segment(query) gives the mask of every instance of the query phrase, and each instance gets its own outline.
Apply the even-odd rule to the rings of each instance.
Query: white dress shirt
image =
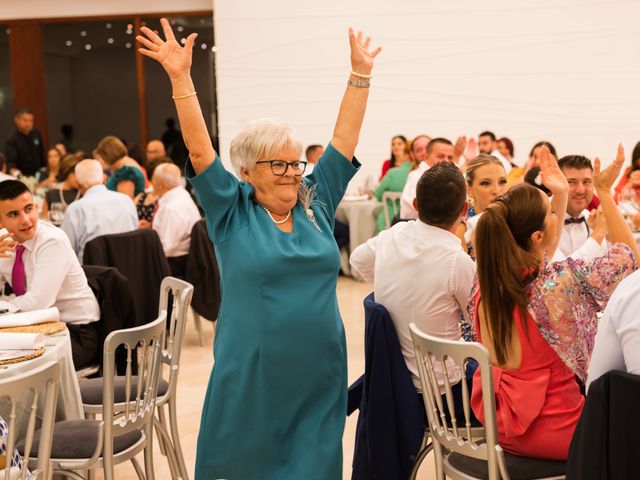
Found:
[[[70,204],[67,208],[61,228],[69,237],[73,249],[77,254],[78,258],[82,263],[84,248],[87,242],[102,235],[124,233],[138,229],[138,218],[136,208],[132,201],[127,195],[109,190],[103,185],[96,185],[87,189],[82,198]]]
[[[413,322],[425,333],[450,340],[461,340],[460,323],[462,317],[468,319],[466,308],[475,272],[475,264],[463,250],[459,238],[451,232],[429,225],[418,220],[399,223],[358,247],[350,257],[351,266],[367,280],[374,283],[375,300],[386,307],[394,322],[403,355],[416,387],[420,389],[417,365],[409,328],[409,324]],[[458,370],[454,376],[451,380],[456,381],[460,379]]]
[[[191,231],[193,227],[201,218],[200,213],[192,198],[183,186],[177,186],[167,192],[158,199],[158,208],[153,218],[152,224],[152,228],[157,232],[163,246],[166,257],[175,257],[187,255],[189,250],[190,245]]]
[[[70,324],[86,324],[100,319],[99,306],[67,237],[62,230],[46,222],[38,221],[35,238],[24,242],[25,250],[22,257],[24,262],[26,279],[26,294],[14,298],[8,302],[23,311],[28,311],[52,307],[59,308],[60,320]],[[0,258],[0,275],[3,281],[11,284],[12,272],[15,259],[15,253],[7,258]],[[0,233],[7,233],[4,228]]]
[[[607,249],[606,241],[602,240],[602,244],[598,244],[594,239],[590,237],[590,232],[588,228],[587,223],[589,216],[589,211],[585,209],[581,212],[580,216],[585,218],[585,222],[567,224],[563,225],[563,232],[552,261],[562,261],[568,257],[589,261],[606,253]],[[565,214],[565,220],[571,218],[570,214]]]
[[[401,195],[400,204],[400,218],[405,220],[418,219],[418,212],[413,206],[413,201],[416,196],[416,190],[418,182],[423,173],[427,171],[430,167],[426,162],[422,161],[417,167],[417,168],[409,173]]]
[[[501,162],[504,168],[507,175],[509,174],[513,167],[510,161],[496,149],[491,152],[491,155],[499,159]]]
[[[587,387],[595,380],[610,370],[619,370],[638,375],[640,371],[640,315],[640,269],[623,280],[614,291],[608,303],[598,327],[595,343],[588,370]]]

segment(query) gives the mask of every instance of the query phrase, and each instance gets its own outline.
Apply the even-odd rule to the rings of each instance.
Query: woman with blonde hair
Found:
[[[562,234],[569,187],[566,179],[546,145],[540,153],[542,181],[554,195],[550,201],[545,193],[528,184],[518,184],[486,208],[476,228],[475,241],[477,264],[477,283],[471,294],[470,309],[473,336],[487,347],[492,358],[499,444],[508,452],[523,456],[561,460],[566,459],[570,442],[584,404],[576,378],[584,383],[598,322],[597,314],[603,310],[611,294],[620,281],[635,270],[638,251],[634,238],[613,200],[610,190],[624,162],[624,150],[619,146],[616,160],[601,172],[599,158],[594,161],[593,181],[601,201],[613,245],[608,253],[589,262],[568,258],[561,262],[547,263],[553,256]],[[480,422],[484,421],[480,372],[475,373],[471,405]]]
[[[469,209],[466,219],[459,227],[456,233],[461,239],[464,247],[472,258],[474,257],[472,243],[472,235],[479,219],[486,207],[507,190],[507,175],[501,160],[491,155],[482,154],[470,160],[466,166],[465,175],[467,186],[467,193],[469,200]]]

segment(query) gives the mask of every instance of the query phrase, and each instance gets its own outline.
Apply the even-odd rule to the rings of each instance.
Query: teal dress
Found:
[[[186,173],[206,214],[207,229],[214,244],[220,270],[222,302],[217,323],[214,350],[215,364],[211,374],[204,403],[198,440],[195,471],[196,480],[226,479],[231,480],[338,479],[342,477],[342,440],[347,404],[347,356],[343,324],[337,304],[336,289],[340,260],[333,233],[335,210],[359,164],[355,158],[352,163],[329,145],[311,175],[302,180],[317,185],[317,195],[312,207],[315,225],[299,202],[293,210],[293,233],[285,233],[277,227],[253,198],[253,187],[238,180],[225,170],[219,158],[197,177],[188,163]]]

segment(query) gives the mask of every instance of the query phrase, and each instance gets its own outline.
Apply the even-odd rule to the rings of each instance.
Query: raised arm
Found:
[[[568,200],[568,194],[569,186],[566,178],[559,166],[557,161],[546,146],[541,147],[540,166],[543,185],[547,187],[553,194],[551,201],[552,213],[557,217],[555,237],[554,241],[547,249],[547,258],[552,259],[559,243],[563,232],[564,219]]]
[[[375,58],[381,50],[380,47],[372,51],[369,50],[370,38],[363,39],[362,33],[354,34],[353,30],[349,28],[349,38],[351,54],[351,71],[359,75],[350,74],[349,82],[359,84],[360,86],[348,85],[342,100],[331,143],[333,147],[348,159],[352,159],[357,145],[368,98],[370,77]]]
[[[190,159],[196,174],[201,172],[209,166],[215,159],[216,153],[213,148],[202,112],[196,95],[196,91],[190,73],[192,58],[192,50],[197,34],[193,33],[188,36],[183,47],[177,42],[167,18],[160,19],[165,39],[161,39],[156,33],[147,27],[142,27],[141,31],[144,35],[137,35],[137,40],[145,47],[139,49],[140,53],[153,59],[160,63],[168,75],[172,85],[173,97],[178,115],[183,138],[189,153]]]
[[[593,179],[596,192],[601,203],[601,207],[604,214],[609,232],[609,238],[612,243],[620,242],[624,243],[630,247],[637,259],[639,256],[638,248],[633,235],[621,213],[614,202],[611,192],[611,187],[618,176],[624,163],[624,150],[622,144],[619,144],[616,159],[605,169],[601,171],[601,163],[599,158],[595,158],[594,163]]]

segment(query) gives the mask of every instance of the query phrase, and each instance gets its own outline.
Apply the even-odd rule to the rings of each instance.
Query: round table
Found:
[[[344,200],[338,205],[335,218],[340,222],[348,224],[350,241],[349,244],[349,253],[353,252],[357,247],[376,235],[376,222],[377,216],[383,207],[382,203],[374,199],[364,200],[350,201]],[[359,279],[359,275],[354,272],[350,272],[353,277]],[[342,264],[344,271],[346,267]]]
[[[56,420],[76,420],[84,418],[81,397],[78,383],[73,362],[69,332],[66,328],[64,331],[54,335],[45,337],[45,353],[39,357],[14,364],[0,365],[0,379],[6,378],[25,373],[50,361],[57,361],[60,365],[61,376],[56,407]],[[45,395],[43,390],[39,396],[38,408],[39,412],[43,412]],[[4,405],[0,405],[0,413],[4,415]],[[30,399],[24,398],[25,406],[29,404]]]

